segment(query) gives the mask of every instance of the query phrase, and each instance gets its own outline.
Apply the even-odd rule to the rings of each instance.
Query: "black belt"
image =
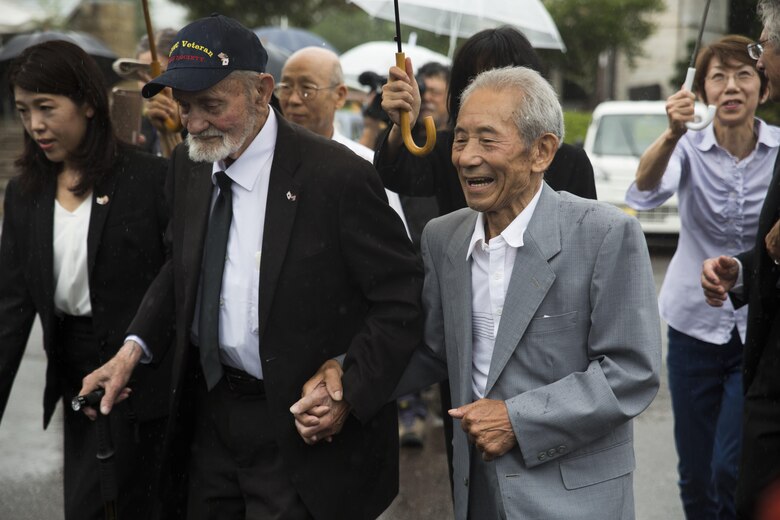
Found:
[[[232,391],[242,394],[260,396],[265,396],[265,392],[264,381],[253,376],[239,369],[222,364],[224,380]]]

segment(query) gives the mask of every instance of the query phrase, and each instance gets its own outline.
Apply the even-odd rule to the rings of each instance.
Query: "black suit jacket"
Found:
[[[375,156],[375,165],[386,188],[401,195],[416,196],[436,196],[440,214],[443,215],[467,206],[456,169],[452,163],[451,155],[454,133],[450,130],[438,131],[436,144],[433,151],[427,156],[421,157],[414,156],[404,148],[400,150],[396,161],[391,161],[386,157],[385,146],[389,128]],[[584,150],[566,144],[562,144],[544,176],[544,180],[556,191],[567,191],[584,198],[596,199],[595,181],[592,166]]]
[[[88,272],[94,331],[100,343],[100,359],[105,362],[114,355],[123,342],[125,332],[147,288],[165,261],[163,236],[168,220],[164,196],[165,160],[127,148],[122,147],[114,166],[94,188],[88,234]],[[40,315],[43,332],[43,341],[48,360],[44,398],[44,428],[48,425],[57,401],[63,394],[61,352],[56,336],[57,320],[54,306],[53,227],[56,178],[51,177],[39,194],[22,192],[17,178],[10,180],[5,193],[2,242],[0,246],[0,418],[5,408],[14,378],[23,355],[35,315]],[[161,417],[168,412],[167,397],[169,374],[164,365],[158,371],[146,366],[134,374],[133,408],[140,420]],[[108,203],[98,204],[97,199],[107,197]]]
[[[422,333],[420,301],[422,271],[399,218],[388,205],[379,177],[370,165],[340,145],[287,122],[277,115],[278,134],[270,176],[260,270],[259,319],[260,354],[272,428],[293,482],[309,510],[318,519],[375,518],[388,506],[398,489],[398,440],[395,406],[387,401]],[[204,242],[212,194],[211,163],[195,163],[188,159],[186,145],[181,145],[171,159],[167,188],[174,209],[168,235],[174,255],[153,284],[129,330],[146,341],[156,357],[168,346],[163,325],[175,316],[164,311],[175,308],[176,336],[173,413],[182,420],[189,380],[198,356],[189,341],[196,304]],[[354,410],[334,442],[308,446],[299,438],[289,408],[300,396],[302,386],[324,361],[345,353],[343,391]]]
[[[765,244],[765,238],[777,219],[780,206],[780,156],[775,163],[773,176],[759,218],[756,242],[754,248],[737,256],[743,267],[743,278],[744,290],[742,295],[737,296],[732,293],[731,298],[736,307],[749,303],[746,339],[743,354],[743,385],[747,394],[755,380],[761,361],[767,362],[780,363],[780,345],[777,337],[770,337],[770,329],[779,309],[777,283],[780,276],[780,269],[768,255]],[[771,376],[778,381],[775,397],[780,396],[780,380],[774,372]]]

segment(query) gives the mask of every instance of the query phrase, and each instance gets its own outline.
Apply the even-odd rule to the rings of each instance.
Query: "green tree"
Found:
[[[237,19],[247,27],[255,27],[278,24],[281,17],[286,17],[291,26],[307,27],[320,20],[327,7],[345,5],[345,0],[265,0],[250,2],[243,0],[172,0],[188,8],[191,20],[207,16],[215,12]]]
[[[544,4],[552,16],[567,47],[567,53],[543,51],[545,61],[550,64],[556,64],[563,73],[565,79],[578,85],[591,95],[591,102],[596,103],[596,81],[599,64],[599,56],[605,52],[614,54],[618,51],[627,58],[630,65],[634,64],[636,58],[642,55],[641,43],[656,29],[650,17],[664,9],[664,0],[545,0]]]

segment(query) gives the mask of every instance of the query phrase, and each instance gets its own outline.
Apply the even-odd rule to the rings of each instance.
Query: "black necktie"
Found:
[[[220,189],[208,223],[203,261],[198,335],[201,364],[209,391],[218,383],[222,376],[222,368],[219,358],[219,319],[222,281],[226,257],[228,236],[232,217],[232,194],[231,190],[232,180],[223,172],[218,172],[214,175]]]

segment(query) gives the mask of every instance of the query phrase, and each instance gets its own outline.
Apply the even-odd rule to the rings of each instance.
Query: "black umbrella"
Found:
[[[322,47],[330,50],[336,52],[336,48],[326,40],[320,36],[307,30],[293,27],[288,27],[264,26],[253,30],[265,47],[268,42],[286,51],[290,54],[302,48],[312,46]]]
[[[266,67],[266,72],[272,75],[276,83],[279,82],[281,78],[281,71],[287,59],[292,53],[270,42],[262,42],[265,49],[268,55],[268,61]]]
[[[60,31],[48,30],[16,35],[6,42],[0,49],[0,66],[6,66],[7,62],[20,55],[25,48],[47,41],[56,40],[64,40],[77,45],[96,60],[109,85],[115,83],[120,79],[111,68],[113,62],[118,56],[101,41],[95,37],[86,33],[77,31]]]

